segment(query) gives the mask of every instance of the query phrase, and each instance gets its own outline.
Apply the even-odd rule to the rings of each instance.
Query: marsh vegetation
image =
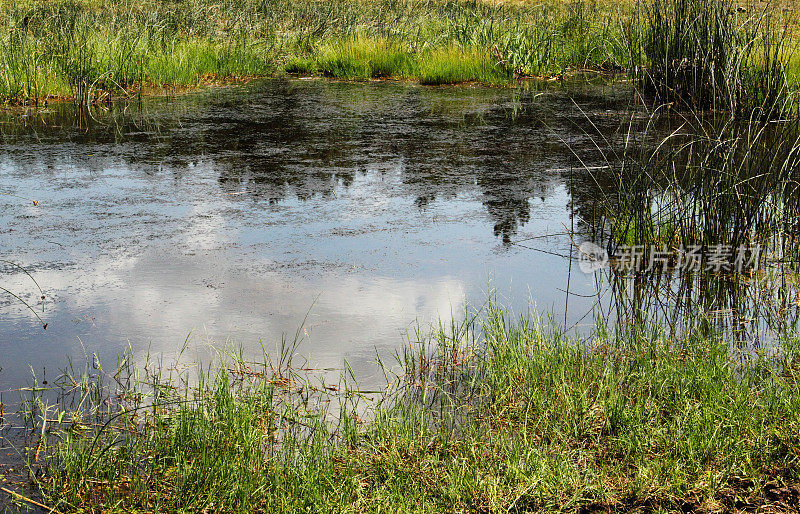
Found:
[[[155,88],[178,88],[222,81],[283,73],[320,75],[349,79],[392,78],[417,80],[425,84],[472,82],[503,85],[521,77],[561,77],[574,70],[646,72],[648,85],[671,100],[729,108],[751,99],[761,103],[765,94],[773,104],[785,99],[784,78],[795,76],[797,60],[791,51],[797,28],[792,10],[775,10],[757,3],[743,7],[728,0],[637,3],[551,0],[544,3],[497,5],[486,2],[413,1],[403,0],[320,2],[305,0],[193,0],[186,2],[75,0],[48,2],[5,0],[0,6],[2,61],[0,65],[0,97],[12,102],[34,102],[53,97],[89,102],[112,96],[130,96]]]
[[[661,273],[657,272],[601,273],[613,301],[600,301],[587,330],[574,331],[535,312],[515,316],[492,300],[449,323],[412,333],[393,359],[379,359],[376,365],[386,382],[366,391],[348,367],[337,378],[294,362],[301,331],[275,354],[265,351],[261,360],[249,360],[233,347],[211,362],[160,362],[157,355],[142,364],[129,354],[110,364],[93,357],[64,369],[46,385],[36,382],[24,394],[19,414],[30,430],[26,464],[48,506],[60,511],[99,510],[150,511],[199,510],[285,512],[301,510],[592,511],[638,510],[691,511],[788,509],[798,497],[797,436],[799,423],[796,252],[796,128],[760,118],[746,124],[729,115],[701,119],[663,109],[643,124],[667,126],[666,138],[652,138],[655,129],[636,132],[624,124],[618,135],[637,133],[641,139],[608,146],[607,165],[583,177],[598,188],[582,192],[595,200],[581,206],[576,234],[606,245],[613,255],[622,245],[766,245],[759,268],[736,272]]]
[[[338,510],[481,511],[746,511],[760,508],[789,509],[800,499],[799,278],[800,125],[796,119],[797,59],[793,51],[797,28],[793,10],[718,0],[683,0],[625,4],[576,1],[510,5],[469,2],[255,0],[115,3],[90,0],[78,2],[4,2],[0,93],[9,102],[27,102],[67,96],[89,105],[111,95],[128,96],[162,88],[273,74],[313,74],[356,80],[395,78],[429,84],[472,82],[507,84],[524,77],[563,76],[573,70],[625,71],[635,85],[628,119],[610,136],[588,116],[581,130],[603,162],[568,174],[570,278],[578,240],[595,242],[614,259],[625,247],[660,248],[676,256],[679,248],[747,248],[754,260],[743,269],[597,271],[597,305],[580,331],[535,312],[515,315],[492,299],[451,322],[423,328],[409,336],[392,360],[377,356],[382,386],[365,391],[349,366],[336,378],[294,362],[301,334],[255,362],[234,348],[211,362],[173,362],[123,355],[112,365],[93,355],[24,390],[18,414],[26,429],[25,466],[47,506],[57,510],[294,512]],[[255,164],[279,177],[243,179],[233,171],[216,181],[225,194],[240,194],[241,184],[273,191],[291,182],[264,156]],[[363,131],[371,141],[385,137],[387,146],[368,146],[364,153],[401,153],[404,170],[414,174],[418,147],[397,151],[394,128],[385,134],[369,126]],[[494,236],[510,247],[517,226],[527,221],[530,194],[511,208],[511,219],[494,219]],[[438,191],[416,175],[410,179],[420,210]],[[511,195],[520,185],[507,172],[496,182],[468,177]],[[343,174],[318,178],[324,195],[337,196],[332,183],[357,179]],[[257,151],[261,134],[236,140],[244,153]],[[503,118],[546,124],[534,114],[513,110]],[[491,215],[501,200],[484,191],[484,206]],[[325,147],[321,164],[344,160]],[[285,113],[279,122],[266,122],[278,140]],[[300,104],[287,93],[280,100],[289,109]],[[489,137],[510,128],[494,120]],[[489,160],[492,174],[507,154]],[[585,153],[569,148],[582,164]]]
[[[573,339],[533,316],[510,319],[491,302],[477,315],[411,338],[396,363],[382,363],[388,386],[386,391],[360,391],[352,375],[327,383],[292,365],[290,344],[278,360],[247,362],[233,352],[207,367],[135,367],[127,358],[108,368],[95,364],[65,372],[56,385],[61,394],[55,403],[32,393],[23,413],[34,422],[47,422],[30,465],[43,473],[40,485],[52,508],[139,511],[205,510],[283,512],[302,510],[467,510],[506,511],[651,509],[660,510],[743,510],[766,504],[787,507],[796,497],[797,467],[797,438],[800,409],[798,390],[798,341],[789,337],[768,350],[736,352],[722,337],[688,333],[676,339],[652,324],[623,335],[600,326],[587,339]]]

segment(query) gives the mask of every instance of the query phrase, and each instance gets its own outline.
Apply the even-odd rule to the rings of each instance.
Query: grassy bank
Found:
[[[13,102],[27,102],[56,97],[71,97],[90,102],[112,95],[128,95],[154,88],[189,87],[213,81],[288,73],[314,74],[351,79],[391,77],[435,84],[475,81],[496,84],[527,76],[559,76],[576,69],[631,70],[654,61],[652,39],[668,39],[669,23],[654,28],[665,31],[664,37],[652,31],[653,17],[645,10],[649,2],[573,0],[549,0],[539,3],[492,4],[488,2],[435,0],[345,0],[325,3],[314,0],[190,0],[179,2],[87,0],[1,0],[0,11],[0,98]],[[793,23],[793,11],[776,10],[781,21]]]
[[[47,504],[61,511],[96,510],[155,511],[361,511],[365,510],[492,511],[560,510],[590,512],[629,509],[731,510],[791,504],[798,496],[800,444],[800,344],[791,337],[769,351],[742,353],[732,350],[723,338],[690,334],[674,340],[654,329],[630,330],[623,336],[599,328],[586,340],[574,340],[531,318],[508,319],[502,311],[491,306],[473,322],[435,329],[430,337],[414,339],[400,358],[400,369],[385,392],[373,394],[342,383],[323,386],[293,371],[289,358],[254,365],[232,357],[196,373],[151,365],[137,371],[126,361],[114,369],[99,370],[96,366],[60,378],[65,395],[56,406],[32,400],[30,415],[48,422],[32,462]]]
[[[181,2],[83,0],[35,1],[3,0],[0,4],[0,48],[4,57],[0,65],[0,97],[13,101],[64,96],[92,97],[106,93],[126,94],[154,86],[189,86],[220,78],[260,76],[283,72],[313,73],[346,78],[396,77],[417,78],[426,83],[447,83],[468,81],[507,82],[516,74],[559,74],[570,68],[618,62],[625,54],[612,29],[617,9],[581,2],[567,3],[555,0],[543,5],[502,7],[479,2],[369,0],[346,0],[339,2],[319,2],[311,0],[193,0]]]

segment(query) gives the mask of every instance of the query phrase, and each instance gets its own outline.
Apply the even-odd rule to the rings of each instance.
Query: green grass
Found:
[[[452,84],[466,82],[479,82],[489,84],[499,84],[506,83],[513,78],[511,74],[489,56],[474,50],[466,51],[457,47],[450,47],[432,51],[423,56],[419,68],[418,74],[420,82],[424,84]]]
[[[377,39],[360,37],[334,41],[323,46],[312,69],[316,70],[328,76],[351,79],[365,79],[387,77],[403,78],[414,76],[417,64],[413,56],[396,44],[382,38]]]
[[[411,341],[400,359],[401,370],[384,393],[370,394],[340,382],[338,392],[327,391],[292,370],[290,361],[247,363],[237,356],[191,373],[154,365],[136,371],[127,359],[115,369],[66,375],[60,379],[74,401],[49,406],[36,399],[38,416],[50,420],[38,464],[44,470],[39,481],[47,504],[62,511],[92,510],[265,512],[396,510],[411,511],[521,511],[636,508],[673,510],[690,506],[723,509],[774,502],[783,484],[797,485],[800,450],[800,344],[790,337],[771,351],[735,352],[724,338],[691,334],[671,339],[654,327],[614,335],[599,326],[591,338],[573,339],[530,317],[508,319],[503,311],[491,305],[478,319],[437,329]]]
[[[243,44],[239,45],[221,46],[208,41],[199,40],[177,43],[166,52],[153,57],[147,63],[144,73],[150,83],[161,85],[194,86],[199,84],[209,77],[243,77],[262,76],[275,70],[254,50]]]
[[[0,97],[10,101],[22,101],[53,97],[74,97],[84,102],[108,93],[127,94],[143,87],[160,86],[192,86],[212,78],[268,75],[276,67],[262,41],[240,34],[214,35],[206,29],[187,32],[180,25],[191,21],[176,19],[178,13],[163,4],[131,3],[112,6],[100,3],[63,1],[55,2],[0,3],[0,26],[3,30],[0,40]]]
[[[228,78],[266,76],[281,72],[323,75],[345,79],[397,78],[437,84],[466,82],[507,83],[518,77],[562,75],[578,69],[623,70],[652,69],[664,91],[675,86],[674,59],[706,50],[707,18],[693,25],[697,38],[680,38],[681,27],[672,26],[672,11],[658,0],[635,4],[629,1],[559,0],[501,5],[478,1],[358,0],[319,2],[312,0],[187,0],[183,2],[144,0],[0,0],[0,99],[10,102],[28,102],[49,97],[71,97],[88,101],[111,94],[126,95],[144,88],[194,85]],[[746,43],[755,24],[735,26],[726,23],[724,50],[737,42]],[[719,6],[727,13],[727,0],[684,0],[682,4]],[[714,70],[702,68],[704,73],[723,78],[730,67],[711,59]],[[789,10],[786,19],[776,17],[770,27],[797,25]],[[642,12],[663,12],[661,25]],[[685,41],[696,42],[696,48],[685,48]],[[775,65],[773,56],[764,61]]]
[[[388,77],[444,83],[467,81],[506,82],[514,75],[556,75],[573,68],[618,60],[625,55],[621,46],[612,44],[614,12],[610,9],[581,1],[568,5],[552,0],[547,5],[499,7],[479,2],[364,0],[348,0],[332,3],[307,0],[192,0],[184,2],[85,0],[3,0],[0,9],[0,98],[13,102],[26,102],[51,97],[72,97],[89,100],[110,93],[124,96],[144,87],[188,86],[229,77],[267,76],[281,70],[292,73],[311,73],[350,79]]]
[[[321,49],[316,59],[300,58],[291,59],[285,66],[286,71],[300,74],[317,72],[332,77],[351,79],[391,78],[408,79],[416,79],[423,84],[454,84],[468,82],[478,82],[486,84],[506,84],[513,78],[511,74],[487,55],[474,49],[465,49],[455,45],[445,48],[429,50],[413,54],[399,45],[380,38],[357,37],[329,42]]]

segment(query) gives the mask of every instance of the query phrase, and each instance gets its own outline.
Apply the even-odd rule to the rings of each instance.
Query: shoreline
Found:
[[[72,103],[78,106],[89,105],[93,106],[104,105],[120,102],[144,100],[150,98],[167,98],[207,90],[247,85],[253,82],[268,80],[315,80],[348,83],[391,83],[431,87],[451,87],[460,88],[477,87],[490,88],[494,87],[507,88],[515,88],[524,84],[537,83],[546,84],[556,82],[569,83],[583,76],[592,76],[610,83],[621,83],[630,82],[631,78],[619,79],[626,72],[589,69],[576,69],[558,76],[520,77],[503,84],[484,83],[479,81],[469,81],[441,84],[423,84],[417,78],[397,77],[384,77],[364,79],[351,79],[333,76],[293,74],[286,73],[244,77],[232,77],[202,81],[192,86],[183,86],[166,84],[146,86],[143,90],[132,90],[125,94],[111,94],[104,90],[101,99],[87,103],[78,103],[75,96],[51,96],[23,101],[7,101],[0,104],[0,109],[8,111],[12,110],[34,108],[45,108],[52,104]]]
[[[778,350],[760,353],[744,364],[722,336],[691,334],[675,339],[653,326],[613,336],[598,325],[591,339],[573,339],[534,317],[512,318],[492,304],[480,318],[452,324],[407,341],[398,357],[402,371],[388,376],[385,390],[364,392],[342,374],[339,383],[319,384],[312,371],[293,368],[291,344],[275,361],[247,362],[230,357],[206,364],[198,377],[190,378],[188,370],[169,374],[170,366],[136,368],[127,357],[106,371],[125,387],[104,384],[103,374],[88,367],[62,382],[82,385],[42,412],[50,423],[33,427],[28,458],[44,504],[53,509],[198,510],[294,511],[298,508],[359,510],[367,505],[414,510],[566,510],[603,513],[619,509],[677,509],[694,512],[789,507],[800,492],[799,452],[793,442],[800,419],[797,366],[800,356],[796,337],[788,335]],[[78,409],[69,406],[72,397],[92,398]]]

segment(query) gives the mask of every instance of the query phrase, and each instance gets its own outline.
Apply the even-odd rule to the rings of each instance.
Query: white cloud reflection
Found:
[[[298,349],[300,355],[309,357],[313,366],[340,367],[345,357],[360,368],[375,357],[374,348],[400,347],[407,330],[418,320],[423,324],[440,319],[449,321],[452,312],[458,313],[466,294],[465,285],[457,279],[445,276],[420,280],[375,276],[338,269],[320,271],[302,266],[269,270],[268,262],[260,271],[243,269],[227,263],[224,253],[218,252],[194,257],[152,251],[138,257],[119,258],[103,257],[70,269],[37,271],[36,278],[55,302],[48,304],[43,317],[52,324],[43,332],[31,314],[18,304],[6,303],[0,306],[0,315],[18,328],[18,336],[44,348],[54,348],[54,344],[73,343],[80,337],[87,351],[109,355],[122,350],[129,341],[140,359],[147,353],[162,354],[167,362],[177,354],[188,334],[192,333],[192,347],[201,353],[209,344],[219,348],[231,343],[241,344],[255,355],[260,352],[259,339],[271,350],[285,333],[291,340],[309,313],[304,328],[304,341]],[[26,275],[6,275],[9,290],[30,292],[32,287]],[[57,349],[51,357],[65,358]],[[30,355],[34,363],[39,355]]]

